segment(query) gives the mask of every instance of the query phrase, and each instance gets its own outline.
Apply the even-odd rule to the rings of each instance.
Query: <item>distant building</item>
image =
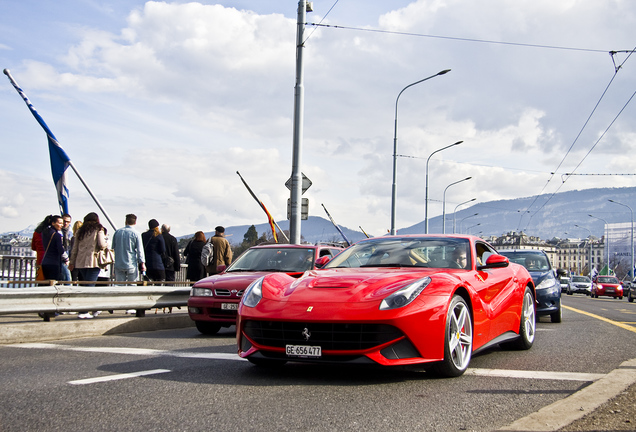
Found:
[[[557,247],[537,237],[529,236],[522,232],[510,232],[490,241],[490,243],[497,249],[532,249],[543,250],[547,255],[551,262],[553,267],[557,268]]]
[[[0,255],[23,256],[29,257],[31,256],[35,256],[35,252],[31,248],[31,239],[22,235],[12,233],[3,235],[0,238]]]

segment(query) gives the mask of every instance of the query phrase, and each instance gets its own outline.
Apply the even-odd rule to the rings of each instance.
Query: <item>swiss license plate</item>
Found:
[[[221,305],[221,309],[224,310],[238,310],[238,303],[222,303]]]
[[[317,358],[321,357],[321,346],[290,345],[286,345],[286,352],[287,356],[294,357],[313,358]]]

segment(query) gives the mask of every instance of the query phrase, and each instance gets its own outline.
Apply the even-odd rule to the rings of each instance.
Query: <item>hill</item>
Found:
[[[586,238],[590,233],[600,238],[604,233],[604,221],[595,218],[602,218],[609,223],[631,222],[632,218],[631,211],[626,206],[636,209],[636,187],[629,188],[602,188],[581,190],[506,200],[500,200],[474,204],[453,214],[453,206],[447,204],[446,225],[446,233],[452,233],[454,224],[456,233],[469,233],[484,237],[501,235],[509,232],[518,231],[547,240],[556,237]],[[306,220],[301,222],[302,239],[310,243],[323,242],[341,242],[342,237],[330,221],[321,217],[311,216]],[[250,225],[226,227],[226,235],[232,244],[240,244]],[[340,226],[347,238],[353,243],[367,237],[360,231]],[[413,234],[424,233],[424,221],[412,226],[398,229],[398,234]],[[442,215],[429,219],[429,233],[442,233]],[[258,234],[270,233],[270,228],[267,223],[255,224]],[[289,230],[289,220],[277,222],[283,230]],[[34,227],[29,227],[19,232],[30,237]],[[188,238],[194,235],[190,234],[178,238]],[[372,235],[382,235],[386,233],[368,233]],[[625,205],[609,202],[610,199]],[[206,232],[206,238],[214,233]],[[387,219],[387,230],[390,223]]]

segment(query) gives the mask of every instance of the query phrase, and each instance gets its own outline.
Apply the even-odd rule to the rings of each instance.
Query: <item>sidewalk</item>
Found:
[[[179,309],[173,308],[172,313],[166,313],[162,310],[147,310],[145,317],[138,318],[133,315],[128,315],[122,310],[117,310],[112,314],[104,310],[99,316],[92,319],[78,319],[76,314],[66,314],[51,318],[51,322],[45,322],[36,314],[0,315],[0,344],[6,344],[47,341],[83,337],[91,337],[103,335],[190,327],[194,327],[194,322],[189,318],[186,307]]]

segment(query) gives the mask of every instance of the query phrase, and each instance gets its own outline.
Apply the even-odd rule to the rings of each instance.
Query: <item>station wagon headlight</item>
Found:
[[[243,305],[250,307],[254,307],[259,303],[262,298],[262,284],[265,277],[261,277],[250,284],[243,295],[242,300]]]
[[[380,306],[379,310],[389,310],[403,307],[411,303],[426,287],[431,281],[431,277],[426,277],[416,281],[398,290],[387,297],[383,300]]]
[[[190,295],[193,297],[201,297],[212,296],[212,290],[208,288],[194,287],[193,287]]]

